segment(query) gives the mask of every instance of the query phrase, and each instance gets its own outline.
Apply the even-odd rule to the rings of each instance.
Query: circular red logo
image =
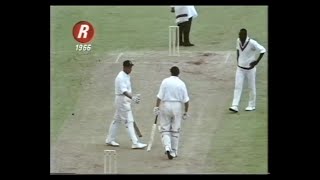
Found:
[[[73,30],[73,36],[75,40],[81,43],[87,43],[91,41],[94,36],[94,34],[95,32],[93,27],[92,24],[86,21],[80,21],[74,25]]]

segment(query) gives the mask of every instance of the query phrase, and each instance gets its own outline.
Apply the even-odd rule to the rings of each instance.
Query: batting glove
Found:
[[[159,115],[160,111],[159,107],[154,107],[154,110],[153,108],[154,115]]]
[[[141,103],[140,102],[140,97],[138,96],[133,96],[132,99],[133,102],[137,104]]]
[[[185,120],[190,116],[186,113],[188,112],[185,112],[182,117],[183,120]]]

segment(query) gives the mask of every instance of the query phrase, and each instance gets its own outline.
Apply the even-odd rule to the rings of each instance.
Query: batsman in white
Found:
[[[178,77],[180,72],[178,67],[174,66],[170,69],[171,76],[163,80],[160,86],[159,91],[157,95],[156,105],[154,108],[154,114],[159,116],[160,120],[161,133],[162,143],[165,149],[165,152],[170,160],[177,156],[179,140],[181,124],[181,120],[186,119],[188,115],[187,116],[189,105],[189,98],[186,86],[184,82]]]
[[[119,72],[115,80],[115,106],[116,110],[114,115],[114,119],[110,125],[109,129],[109,133],[106,139],[106,144],[113,146],[119,146],[119,144],[115,141],[117,133],[118,128],[121,123],[125,123],[127,127],[127,131],[132,142],[132,149],[142,149],[148,145],[139,142],[134,129],[134,121],[131,108],[131,103],[132,101],[137,104],[140,102],[140,97],[132,95],[131,83],[129,74],[131,73],[133,64],[130,60],[125,60],[123,63],[123,70]]]
[[[259,62],[263,56],[266,51],[267,50],[256,41],[252,39],[247,36],[247,29],[241,29],[239,33],[239,37],[237,40],[236,48],[237,50],[237,67],[235,79],[235,84],[234,95],[232,105],[228,110],[235,112],[239,112],[238,107],[242,91],[245,78],[247,78],[248,82],[248,86],[250,91],[249,94],[249,101],[248,105],[245,110],[248,111],[252,111],[256,109],[256,88],[255,84],[256,72],[256,66]]]

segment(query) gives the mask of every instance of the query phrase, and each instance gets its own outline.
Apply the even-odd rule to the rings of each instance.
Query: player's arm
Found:
[[[130,99],[132,99],[132,94],[128,92],[128,90],[127,86],[122,78],[120,78],[117,82],[119,86],[120,90],[122,93],[124,95]]]
[[[157,96],[156,105],[156,107],[159,107],[160,105],[161,99],[163,99],[164,94],[165,82],[167,81],[163,80],[161,83]]]
[[[237,62],[238,64],[239,54],[239,49],[240,49],[239,45],[240,41],[238,37],[236,46],[237,54],[237,60],[236,58]]]
[[[124,95],[129,98],[132,99],[132,95],[126,91],[122,93],[124,94],[122,95]]]
[[[237,48],[237,62],[238,64],[239,54],[239,50]]]
[[[184,110],[183,117],[181,117],[185,120],[187,119],[188,115],[189,106],[189,102],[190,98],[189,98],[187,89],[185,84],[183,84],[182,92],[183,94]]]
[[[156,105],[153,110],[154,115],[159,115],[160,111],[160,108],[159,108],[161,100],[158,96],[156,102]]]
[[[158,115],[160,111],[159,107],[161,102],[161,100],[163,97],[163,92],[164,84],[163,86],[164,82],[163,80],[160,86],[159,91],[157,95],[156,104],[153,110],[154,114],[157,115]]]
[[[156,107],[159,107],[160,105],[161,99],[159,98],[157,98],[156,103]]]
[[[131,99],[132,97],[130,93],[128,93],[128,89],[125,83],[124,82],[123,78],[119,77],[119,79],[117,79],[117,83],[120,90],[121,93],[122,91],[122,94]]]
[[[257,65],[264,55],[264,54],[266,51],[266,50],[263,46],[256,42],[253,43],[253,44],[255,48],[259,53],[260,51],[260,54],[257,60],[250,63],[251,68],[252,68]]]
[[[264,54],[265,53],[260,53],[259,57],[258,58],[255,62],[255,65],[257,65],[262,58]]]
[[[185,113],[189,112],[188,111],[189,105],[189,101],[188,101],[184,103],[185,107]]]
[[[138,95],[132,96],[132,94],[127,92],[126,90],[123,94],[124,95],[130,99],[137,104],[141,103],[140,102],[140,97]]]
[[[183,112],[187,113],[189,108],[189,102],[190,98],[189,98],[187,89],[185,84],[183,84],[182,92],[183,94],[184,99],[183,99],[185,107],[185,111]]]
[[[162,88],[163,90],[162,86],[161,86],[159,91],[157,95],[156,104],[156,106],[154,107],[159,108],[162,96],[163,96],[163,92]]]

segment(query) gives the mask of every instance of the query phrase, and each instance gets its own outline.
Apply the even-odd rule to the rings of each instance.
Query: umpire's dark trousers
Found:
[[[179,43],[182,45],[186,44],[190,44],[190,40],[189,37],[192,21],[192,16],[188,21],[184,22],[178,24],[179,28]]]

